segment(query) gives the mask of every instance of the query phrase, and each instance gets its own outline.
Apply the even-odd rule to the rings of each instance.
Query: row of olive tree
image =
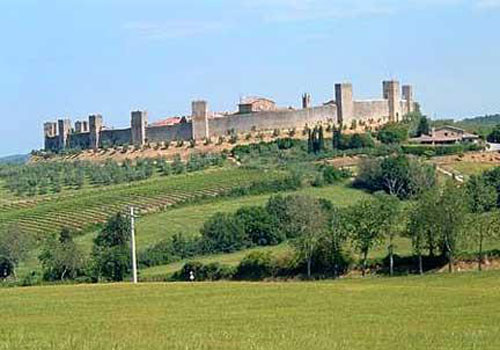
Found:
[[[62,192],[63,188],[80,189],[86,184],[101,186],[144,180],[149,178],[158,173],[164,176],[202,170],[212,166],[222,166],[227,156],[216,154],[192,154],[187,161],[182,161],[179,155],[175,156],[172,162],[163,157],[139,159],[134,162],[128,159],[120,163],[110,160],[101,164],[85,161],[63,162],[44,162],[21,165],[4,165],[0,170],[0,177],[5,179],[7,189],[20,196],[26,195],[31,196]]]

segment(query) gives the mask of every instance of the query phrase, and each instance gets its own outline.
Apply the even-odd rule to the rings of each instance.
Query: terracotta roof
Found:
[[[241,99],[240,104],[253,104],[255,103],[264,100],[274,103],[276,102],[271,99],[262,97],[252,96],[248,96],[250,97],[245,97]]]
[[[150,124],[150,126],[166,126],[175,125],[180,123],[182,119],[181,117],[170,117],[168,118],[154,122],[155,123]]]

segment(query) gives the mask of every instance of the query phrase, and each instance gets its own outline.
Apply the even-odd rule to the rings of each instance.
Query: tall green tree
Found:
[[[318,152],[321,152],[325,150],[324,136],[323,127],[321,124],[318,129]]]
[[[31,235],[22,230],[16,225],[11,225],[0,230],[0,258],[3,262],[4,268],[4,274],[11,273],[16,278],[17,276],[16,269],[20,261],[24,259],[33,247],[34,241]]]
[[[418,259],[418,272],[423,275],[423,253],[426,248],[430,256],[434,256],[439,240],[439,227],[438,222],[440,213],[438,208],[439,204],[440,194],[439,189],[433,187],[421,195],[418,201],[412,203],[408,210],[408,217],[406,229],[406,233],[411,239],[413,251]]]
[[[44,242],[39,259],[42,264],[44,272],[44,279],[49,280],[56,280],[73,279],[82,274],[85,266],[85,263],[83,254],[73,240],[72,234],[67,228],[63,228],[58,237],[54,234],[49,236]]]
[[[487,183],[483,177],[476,176],[472,176],[466,185],[466,190],[468,197],[469,210],[472,214],[470,225],[471,230],[469,236],[476,244],[478,255],[478,270],[482,271],[484,239],[488,238],[494,238],[500,228],[499,213],[496,209],[497,199],[497,193],[495,188]]]
[[[233,215],[226,213],[216,213],[206,221],[200,231],[205,244],[206,251],[210,253],[221,252],[230,253],[247,247],[251,245],[250,239],[245,231],[244,221]]]
[[[381,216],[382,224],[382,229],[388,244],[387,245],[389,260],[389,268],[390,276],[394,276],[394,252],[395,248],[394,241],[395,237],[399,235],[402,231],[402,226],[403,220],[399,198],[394,196],[383,194],[377,194],[380,206],[379,215]]]
[[[466,224],[467,213],[468,209],[467,204],[467,197],[463,188],[458,186],[453,182],[449,180],[443,188],[437,208],[438,214],[437,220],[438,224],[444,251],[448,259],[449,273],[453,272],[456,252],[464,237],[464,231]]]
[[[349,222],[347,227],[353,242],[354,248],[361,254],[362,264],[362,275],[365,276],[367,268],[368,255],[371,250],[383,243],[384,237],[384,229],[386,225],[386,219],[385,215],[381,215],[381,204],[380,199],[376,198],[361,201],[349,208]]]
[[[332,146],[334,150],[336,149],[340,149],[340,146],[342,142],[342,125],[338,125],[340,126],[338,128],[334,125],[332,129],[333,130],[332,141]]]
[[[430,133],[430,124],[428,118],[425,116],[421,116],[419,120],[419,121],[416,132],[416,136],[418,137],[422,135],[429,135]]]
[[[293,245],[301,258],[305,259],[307,266],[307,278],[311,277],[312,260],[321,237],[327,229],[327,218],[321,205],[318,200],[308,196],[295,196],[293,200],[289,202],[288,212],[290,220],[289,224],[296,238],[291,241]]]
[[[322,238],[320,244],[320,249],[326,250],[323,255],[328,259],[328,265],[333,267],[333,275],[336,277],[340,276],[342,272],[346,270],[345,250],[345,246],[349,238],[348,223],[349,217],[346,209],[333,207],[328,212],[328,228]]]
[[[121,213],[119,213],[109,219],[105,226],[98,234],[94,241],[92,253],[94,276],[97,279],[104,279],[114,281],[123,281],[126,275],[130,273],[131,267],[131,258],[129,245],[131,233],[131,228],[129,219]]]

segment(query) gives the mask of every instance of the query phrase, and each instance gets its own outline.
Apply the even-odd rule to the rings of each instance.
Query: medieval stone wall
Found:
[[[325,121],[337,122],[337,109],[335,105],[322,106],[297,110],[283,110],[245,114],[239,114],[218,118],[208,119],[209,131],[209,136],[218,136],[225,135],[231,130],[238,132],[248,132],[254,129],[259,130],[302,128],[307,124],[312,125],[318,122],[327,122]]]
[[[131,144],[132,140],[131,133],[131,128],[123,129],[102,130],[100,134],[100,140],[99,145],[100,147],[105,146],[113,146]]]
[[[152,142],[173,141],[180,139],[185,140],[191,140],[193,132],[192,127],[192,122],[187,123],[183,123],[172,125],[167,126],[147,127],[146,130],[146,138],[148,142]]]
[[[90,133],[86,132],[88,133],[74,133],[69,135],[68,138],[68,146],[69,148],[78,149],[86,149],[90,148]]]
[[[353,106],[353,119],[367,121],[371,119],[377,121],[380,119],[384,120],[388,118],[389,114],[389,104],[387,100],[370,100],[368,101],[354,101]],[[349,121],[347,121],[346,125],[349,125]]]

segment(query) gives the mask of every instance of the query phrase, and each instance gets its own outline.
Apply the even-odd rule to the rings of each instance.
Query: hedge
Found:
[[[470,151],[479,151],[485,148],[481,146],[476,144],[463,144],[443,145],[439,145],[435,146],[431,145],[402,145],[401,147],[404,153],[409,154],[421,156],[423,155],[436,156],[449,155],[462,153]]]

